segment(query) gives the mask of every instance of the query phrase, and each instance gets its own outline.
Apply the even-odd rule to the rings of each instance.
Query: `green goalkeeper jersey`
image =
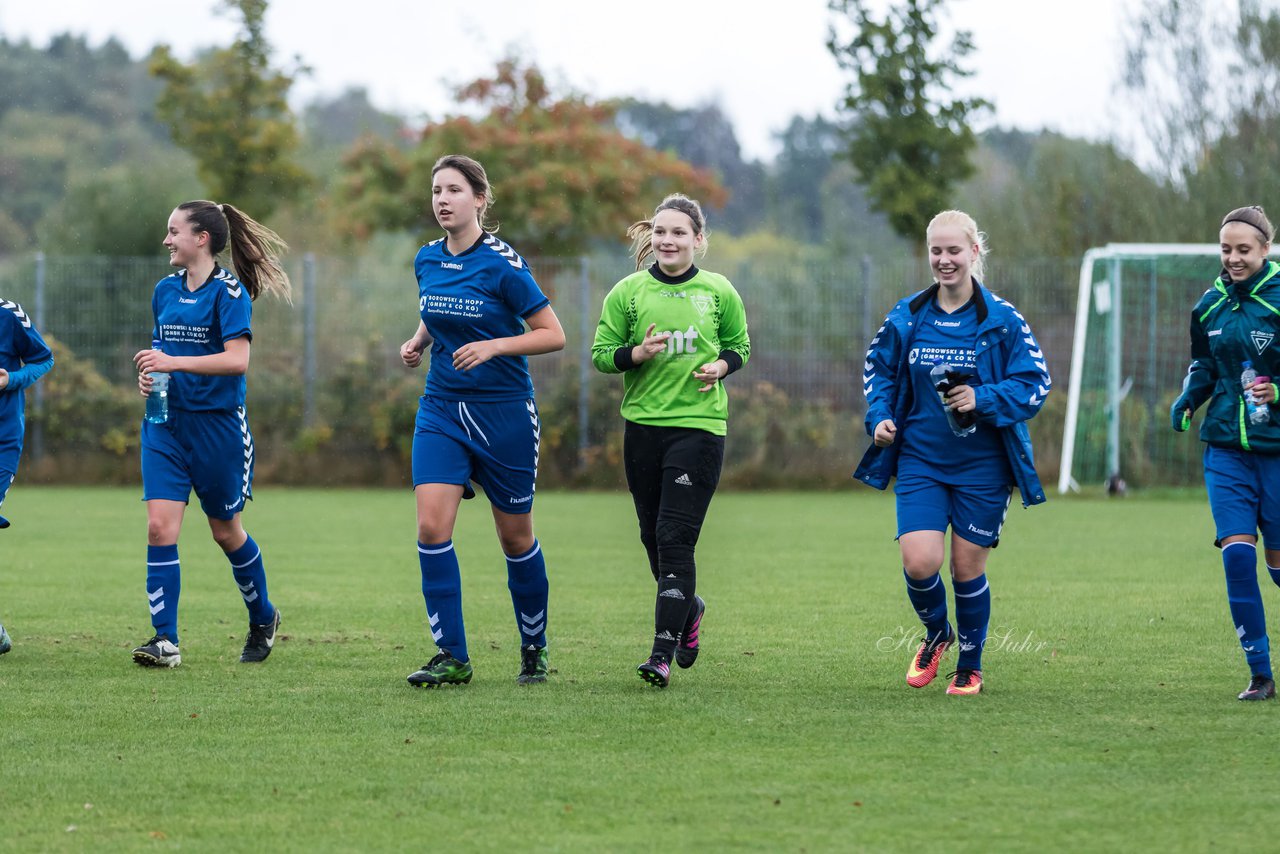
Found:
[[[725,277],[693,267],[678,277],[668,277],[655,265],[624,278],[613,287],[605,299],[592,350],[593,365],[603,373],[624,373],[624,391],[620,414],[629,421],[647,425],[693,428],[725,436],[728,410],[727,394],[721,382],[708,392],[697,391],[703,385],[692,374],[703,365],[724,357],[733,370],[746,363],[751,350],[744,307],[739,294]],[[655,333],[670,332],[666,350],[638,365],[631,363],[631,348],[641,343],[650,324],[656,324]]]

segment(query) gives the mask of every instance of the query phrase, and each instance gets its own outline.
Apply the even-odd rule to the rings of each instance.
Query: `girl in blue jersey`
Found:
[[[924,639],[907,669],[907,685],[922,688],[934,679],[944,653],[958,641],[961,652],[947,694],[974,695],[982,690],[981,657],[990,615],[990,591],[985,572],[989,550],[997,544],[1014,485],[1018,486],[1025,507],[1046,500],[1034,468],[1026,421],[1039,411],[1051,386],[1045,359],[1026,321],[1014,307],[981,285],[984,238],[972,218],[960,211],[944,211],[931,220],[926,233],[934,285],[897,303],[871,342],[862,378],[868,405],[865,425],[874,442],[853,476],[881,490],[896,476],[898,536],[909,600],[924,625]],[[950,567],[956,598],[954,630],[948,619],[946,589],[940,574],[950,526]]]
[[[287,247],[278,236],[231,205],[201,200],[180,204],[169,217],[164,243],[176,272],[157,283],[152,300],[154,322],[152,337],[160,347],[138,351],[134,358],[142,396],[150,394],[154,372],[168,373],[169,418],[162,423],[143,422],[141,464],[148,521],[147,596],[155,635],[131,654],[140,666],[176,667],[181,662],[177,621],[181,578],[177,544],[185,509],[194,488],[215,540],[226,555],[249,614],[249,626],[240,661],[261,662],[271,654],[281,616],[269,599],[261,552],[241,524],[241,512],[251,495],[255,451],[244,408],[251,339],[251,301],[266,291],[288,299],[291,285],[277,259]],[[217,256],[229,245],[236,276],[219,266]]]
[[[415,260],[420,320],[416,333],[401,346],[401,358],[408,368],[418,367],[430,342],[430,365],[417,416],[412,451],[412,472],[417,511],[418,553],[426,611],[436,656],[406,678],[414,687],[469,683],[473,675],[463,622],[459,561],[451,538],[461,500],[472,495],[470,480],[481,484],[489,501],[506,565],[521,647],[520,685],[547,681],[546,635],[548,585],[543,554],[533,532],[532,511],[541,428],[526,357],[561,350],[566,340],[558,319],[521,256],[484,226],[493,193],[482,165],[463,155],[446,155],[433,165],[432,211],[447,235],[421,248]]]
[[[1191,361],[1181,394],[1171,407],[1173,428],[1185,432],[1197,407],[1209,402],[1199,435],[1204,444],[1204,476],[1224,567],[1230,614],[1252,676],[1238,700],[1267,700],[1276,696],[1263,603],[1257,577],[1257,547],[1259,530],[1265,542],[1265,558],[1272,580],[1280,586],[1280,422],[1276,416],[1277,391],[1274,378],[1280,375],[1280,346],[1275,343],[1280,327],[1280,264],[1268,260],[1274,229],[1261,206],[1236,209],[1225,216],[1220,227],[1221,274],[1193,309],[1190,321]],[[1246,361],[1256,376],[1247,388],[1243,385]]]
[[[53,355],[21,305],[0,297],[0,509],[16,475],[23,444],[25,416],[25,400],[24,389],[32,385],[53,367]],[[12,644],[4,627],[0,623],[0,655],[9,652]],[[9,528],[10,522],[0,515],[0,529]]]

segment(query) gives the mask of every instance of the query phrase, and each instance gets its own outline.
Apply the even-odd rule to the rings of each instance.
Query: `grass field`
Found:
[[[470,851],[1201,850],[1254,848],[1280,800],[1271,766],[1280,705],[1236,702],[1249,676],[1230,624],[1207,505],[1202,498],[1063,500],[1012,515],[990,565],[994,626],[983,664],[988,690],[974,699],[944,696],[945,679],[915,691],[902,682],[915,627],[898,568],[891,497],[857,487],[838,494],[722,494],[715,500],[699,551],[699,592],[708,600],[700,662],[659,692],[635,677],[651,635],[652,592],[627,495],[539,494],[536,519],[552,580],[551,683],[517,687],[518,643],[501,560],[484,499],[465,505],[457,534],[475,679],[469,686],[428,691],[410,689],[403,678],[430,656],[414,547],[413,502],[408,491],[260,490],[245,522],[264,550],[272,597],[284,613],[283,637],[264,666],[237,664],[246,617],[226,564],[196,512],[183,534],[182,666],[169,672],[134,667],[128,650],[150,636],[144,592],[145,516],[136,489],[40,488],[18,484],[4,507],[15,526],[0,535],[0,613],[16,647],[0,660],[0,851],[193,851]],[[1280,595],[1263,574],[1264,595],[1275,619]]]

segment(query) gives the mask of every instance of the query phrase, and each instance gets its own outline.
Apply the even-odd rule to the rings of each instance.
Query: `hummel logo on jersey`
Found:
[[[31,328],[31,322],[21,306],[17,303],[9,300],[0,300],[0,307],[8,310],[13,313],[24,328]]]
[[[671,635],[669,631],[665,630],[655,636],[657,639],[668,640],[676,640],[676,638]]]
[[[487,234],[483,242],[487,246],[504,258],[510,265],[516,269],[521,269],[523,265],[522,259],[510,246],[492,234]]]
[[[961,325],[960,321],[949,321],[935,320],[934,322],[935,326],[951,328],[957,328]]]
[[[194,299],[190,299],[182,297],[179,297],[178,301],[182,304],[196,304],[198,300]]]
[[[241,283],[229,273],[225,270],[221,270],[214,276],[224,283],[228,294],[233,298],[238,298],[243,294]]]
[[[683,473],[676,478],[674,482],[679,485],[692,486],[692,482],[687,473]]]
[[[659,595],[660,598],[671,598],[679,600],[686,600],[684,595],[678,588],[670,588],[662,591]]]
[[[1222,329],[1214,329],[1216,330],[1211,330],[1207,333],[1207,337],[1213,337],[1218,336],[1222,334]]]
[[[442,269],[446,269],[460,271],[464,269],[462,263],[454,262],[448,262],[442,261],[440,265]]]
[[[1251,340],[1257,350],[1258,354],[1262,354],[1272,342],[1274,338],[1274,333],[1254,330],[1250,332]]]

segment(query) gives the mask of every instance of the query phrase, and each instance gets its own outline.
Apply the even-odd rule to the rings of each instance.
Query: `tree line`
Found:
[[[62,34],[43,46],[0,40],[0,255],[30,251],[82,255],[146,255],[157,251],[157,224],[177,200],[202,196],[230,200],[274,222],[284,234],[306,234],[308,251],[357,253],[382,234],[418,240],[434,232],[427,203],[429,166],[443,150],[467,151],[488,164],[498,187],[497,213],[505,236],[529,255],[573,255],[618,242],[625,227],[665,192],[679,189],[706,201],[714,226],[738,252],[804,251],[830,257],[889,257],[917,251],[923,213],[954,205],[974,213],[998,256],[1075,257],[1091,246],[1114,241],[1205,241],[1221,211],[1274,196],[1280,152],[1273,129],[1280,111],[1272,95],[1280,68],[1280,15],[1260,0],[1209,5],[1201,0],[1165,0],[1144,6],[1128,20],[1121,95],[1142,106],[1142,144],[1160,153],[1145,170],[1118,143],[1071,138],[1054,132],[996,128],[973,133],[987,103],[949,94],[974,44],[964,30],[940,46],[938,21],[945,0],[901,0],[878,18],[865,0],[831,0],[830,50],[849,76],[850,86],[832,116],[795,116],[778,134],[778,154],[767,162],[744,157],[731,121],[715,102],[687,109],[636,99],[601,100],[579,92],[554,90],[538,66],[506,58],[485,78],[457,85],[457,112],[423,126],[374,106],[359,87],[313,101],[295,114],[287,102],[291,86],[306,69],[279,67],[262,27],[267,0],[221,0],[241,21],[236,39],[183,63],[164,45],[137,59],[112,39],[95,48],[81,35]],[[1213,46],[1228,42],[1237,47],[1226,60]]]

